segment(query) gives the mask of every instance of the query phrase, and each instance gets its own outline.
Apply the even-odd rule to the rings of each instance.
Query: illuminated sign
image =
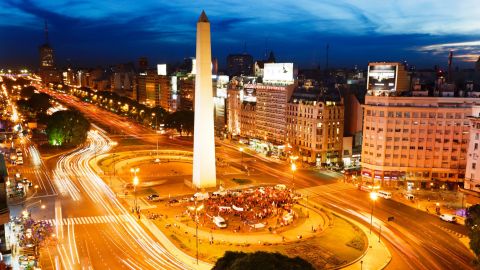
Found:
[[[256,102],[256,88],[250,87],[244,87],[243,92],[243,101],[252,102]]]
[[[389,90],[393,91],[396,90],[396,82],[397,66],[393,65],[369,65],[368,74],[368,90]]]
[[[165,75],[163,76],[167,75],[167,65],[165,64],[157,64],[157,75]]]
[[[292,82],[294,78],[293,77],[293,63],[265,63],[264,66],[264,75],[263,80],[266,81],[273,81]]]

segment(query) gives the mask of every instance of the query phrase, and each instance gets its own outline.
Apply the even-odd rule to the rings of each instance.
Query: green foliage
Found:
[[[465,226],[467,227],[468,231],[468,235],[470,239],[470,247],[473,252],[477,255],[477,258],[480,254],[480,206],[479,204],[471,206],[467,210],[467,217],[465,221]]]
[[[90,123],[80,112],[76,111],[66,110],[68,111],[60,111],[56,112],[49,117],[47,124],[46,132],[48,137],[48,140],[51,145],[60,146],[76,146],[82,143],[86,140],[88,132],[90,128]]]
[[[25,99],[30,99],[34,93],[34,91],[37,89],[33,86],[28,86],[21,89],[20,96]]]
[[[310,263],[299,257],[291,258],[279,253],[272,253],[260,251],[253,253],[236,252],[228,251],[218,260],[212,270],[254,270],[258,269],[267,270],[313,270],[314,268]]]
[[[184,131],[188,134],[189,134],[193,133],[194,125],[194,112],[192,111],[188,111],[185,110],[181,111],[177,111],[169,115],[166,120],[166,126],[169,128],[176,129],[181,135]]]
[[[50,101],[51,97],[47,94],[43,93],[35,93],[30,97],[29,102],[29,106],[33,112],[46,112],[50,107],[51,106]]]

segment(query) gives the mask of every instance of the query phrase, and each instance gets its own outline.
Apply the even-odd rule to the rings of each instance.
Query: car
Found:
[[[16,164],[19,165],[23,165],[23,159],[20,155],[16,161]]]
[[[213,222],[217,227],[222,228],[226,228],[227,226],[227,225],[224,218],[220,216],[214,216],[212,219]]]
[[[286,185],[282,184],[278,184],[273,187],[277,190],[281,191],[286,190],[287,186],[286,188]]]
[[[414,195],[409,193],[408,193],[404,195],[407,200],[413,200],[414,199]]]
[[[135,186],[131,183],[126,183],[125,185],[124,183],[124,188],[127,189],[133,189],[134,187]]]
[[[179,203],[179,200],[174,198],[175,199],[170,199],[169,202],[170,204]]]
[[[392,197],[392,193],[387,191],[379,190],[377,193],[379,197],[381,197],[385,199],[391,199]]]
[[[161,200],[159,195],[155,194],[150,194],[152,195],[147,196],[147,200],[152,201],[154,202],[159,201]]]
[[[440,219],[447,222],[456,223],[456,221],[457,221],[455,216],[454,215],[446,214],[442,214],[438,217],[440,217]]]

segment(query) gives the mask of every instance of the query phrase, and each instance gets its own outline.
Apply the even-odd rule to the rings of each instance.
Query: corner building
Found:
[[[479,104],[480,100],[475,98],[445,97],[409,97],[387,96],[366,96],[364,111],[362,155],[362,179],[366,182],[390,186],[403,185],[405,181],[412,182],[414,187],[432,187],[446,184],[447,188],[453,188],[464,181],[465,175],[470,123],[467,117],[471,115],[472,107]]]

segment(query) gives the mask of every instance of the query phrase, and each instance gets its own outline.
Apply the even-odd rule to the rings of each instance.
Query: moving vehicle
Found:
[[[456,221],[457,221],[455,216],[454,215],[446,214],[442,214],[438,217],[440,217],[440,219],[447,222],[456,223]]]
[[[194,201],[196,199],[197,201],[201,201],[209,198],[209,194],[208,192],[202,193],[203,192],[198,192],[196,193],[195,193],[191,199],[191,201]]]
[[[151,201],[156,202],[161,200],[160,196],[156,194],[152,194],[148,196],[147,195],[147,200]]]
[[[277,186],[276,184],[274,188],[277,190],[281,190],[280,191],[286,190],[286,185],[282,184],[277,184]]]
[[[391,199],[392,197],[392,193],[387,191],[383,191],[381,190],[377,192],[377,194],[378,196],[383,198],[386,199]]]
[[[217,227],[222,228],[226,228],[227,226],[227,225],[223,217],[219,216],[214,216],[212,219],[213,222]]]
[[[16,164],[19,165],[23,165],[23,157],[22,156],[18,156],[17,161],[16,159]]]
[[[414,198],[414,196],[415,195],[411,194],[408,193],[404,195],[406,199],[411,200],[415,199]]]
[[[23,156],[23,154],[21,150],[22,149],[16,149],[16,153],[18,157],[19,155],[19,157]]]

